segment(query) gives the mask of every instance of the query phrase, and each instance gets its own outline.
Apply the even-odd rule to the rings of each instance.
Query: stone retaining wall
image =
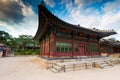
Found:
[[[65,64],[70,63],[72,64],[68,65],[65,65],[67,71],[71,70],[84,69],[88,69],[96,67],[95,66],[95,62],[98,62],[96,61],[100,59],[104,61],[110,61],[114,64],[116,64],[120,63],[120,58],[108,58],[110,59],[105,58],[104,60],[101,58],[96,59],[98,58],[93,58],[85,59],[80,61],[80,59],[74,59],[60,60],[49,60],[38,57],[34,57],[34,59],[33,60],[39,63],[44,69],[48,69],[53,67],[54,64],[61,63],[67,63]],[[78,64],[75,63],[77,62],[84,62],[83,65],[82,63]],[[76,62],[73,64],[71,63]],[[86,64],[85,62],[86,61]]]

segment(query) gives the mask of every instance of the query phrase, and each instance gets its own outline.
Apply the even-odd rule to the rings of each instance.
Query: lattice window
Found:
[[[98,44],[96,43],[91,43],[90,46],[90,52],[99,52],[98,48]]]
[[[56,42],[56,51],[59,52],[72,52],[72,43],[70,42]]]

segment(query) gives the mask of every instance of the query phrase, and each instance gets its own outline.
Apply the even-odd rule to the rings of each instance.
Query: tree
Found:
[[[10,36],[7,32],[3,31],[0,31],[0,42],[5,44],[9,46],[11,46],[13,41],[14,41],[11,35]],[[12,41],[12,42],[11,43],[11,41]]]
[[[33,38],[33,36],[29,35],[20,35],[18,39],[17,37],[17,43],[20,50],[20,47],[23,51],[27,45],[33,44],[33,48],[35,45],[36,44],[38,44],[38,41],[34,41]]]
[[[19,35],[19,37],[17,38],[13,37],[10,35],[8,35],[10,34],[4,31],[0,31],[0,42],[6,44],[6,45],[14,48],[15,50],[15,51],[19,52],[23,51],[21,52],[25,51],[26,46],[34,47],[36,47],[36,44],[37,46],[39,42],[38,41],[34,41],[33,38],[33,36],[29,35]],[[33,52],[35,52],[34,49]],[[33,46],[31,46],[31,45],[32,45]]]
[[[113,37],[109,38],[108,40],[112,41],[116,41],[117,40]]]

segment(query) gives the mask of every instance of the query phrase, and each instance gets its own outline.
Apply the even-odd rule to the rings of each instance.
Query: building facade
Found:
[[[38,5],[39,17],[39,24],[37,32],[34,38],[40,41],[40,56],[43,57],[68,57],[85,56],[96,56],[100,55],[100,47],[99,40],[104,37],[106,37],[110,35],[116,34],[117,33],[113,30],[101,30],[93,28],[94,29],[89,29],[81,26],[78,24],[79,25],[74,25],[66,22],[60,19],[50,12],[46,7],[44,3],[45,2],[40,2],[42,3]]]
[[[100,52],[103,53],[114,54],[118,53],[117,54],[119,53],[120,55],[120,42],[116,41],[106,40],[102,40],[101,42],[100,40],[100,45],[101,47]]]

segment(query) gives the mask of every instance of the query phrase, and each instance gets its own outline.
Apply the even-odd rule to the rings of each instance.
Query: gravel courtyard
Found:
[[[114,67],[106,69],[100,69],[96,68],[84,70],[74,71],[58,73],[54,73],[49,70],[43,69],[41,65],[35,62],[34,62],[33,58],[35,58],[31,56],[27,56],[25,57],[10,57],[0,58],[0,80],[120,80],[120,65],[115,65]]]

